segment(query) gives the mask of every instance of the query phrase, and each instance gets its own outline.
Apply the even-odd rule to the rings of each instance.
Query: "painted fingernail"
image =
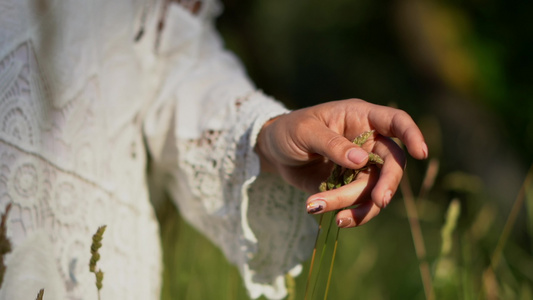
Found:
[[[336,221],[338,228],[345,228],[351,225],[352,221],[352,219],[350,218],[341,218]]]
[[[424,142],[422,146],[422,150],[424,155],[424,158],[428,158],[428,154],[429,152],[427,144]]]
[[[326,208],[326,202],[322,200],[314,200],[307,204],[307,211],[309,214],[313,214],[321,212]]]
[[[384,195],[382,204],[382,208],[386,208],[389,204],[392,198],[392,191],[388,190],[389,191],[386,191]]]
[[[355,148],[351,150],[350,150],[347,155],[349,160],[356,164],[360,164],[364,162],[368,157],[368,153],[364,150],[360,148]]]

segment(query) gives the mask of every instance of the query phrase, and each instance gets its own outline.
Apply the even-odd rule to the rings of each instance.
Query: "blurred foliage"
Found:
[[[533,83],[529,74],[533,66],[533,28],[527,18],[533,8],[533,2],[520,1],[452,0],[443,1],[297,0],[290,1],[224,0],[225,10],[218,23],[228,47],[240,57],[257,86],[294,109],[332,100],[356,97],[380,104],[396,106],[409,112],[424,131],[433,158],[441,164],[432,189],[416,194],[416,209],[426,251],[426,257],[418,257],[414,247],[412,233],[401,194],[375,220],[357,229],[341,230],[329,299],[426,299],[418,264],[425,260],[430,266],[432,289],[436,299],[533,299],[533,187],[526,185],[524,203],[517,201],[520,187],[533,160]],[[185,224],[168,209],[160,214],[166,270],[162,299],[246,299],[246,292],[235,268],[226,262],[219,251]],[[428,162],[408,161],[407,175],[414,191],[423,190]],[[294,299],[303,299],[308,265],[296,280]],[[496,265],[491,266],[496,249],[502,245],[502,254]],[[511,225],[510,237],[501,242],[506,222]],[[513,217],[510,213],[513,203],[518,203],[519,213]],[[453,207],[455,214],[447,214]]]
[[[452,91],[499,115],[505,123],[505,129],[510,136],[509,141],[520,150],[527,164],[533,161],[533,87],[530,74],[533,64],[530,55],[533,51],[533,27],[529,26],[528,15],[533,5],[523,1],[429,1],[407,0],[403,1],[337,0],[328,1],[304,0],[289,1],[225,0],[225,11],[218,23],[229,48],[240,56],[257,85],[268,93],[296,108],[331,100],[357,97],[381,104],[396,103],[416,117],[428,112],[426,102],[429,95],[444,89]]]
[[[203,236],[187,224],[179,215],[171,201],[167,201],[157,210],[157,216],[160,223],[163,253],[163,261],[164,269],[163,274],[162,299],[172,300],[179,299],[247,299],[247,294],[237,269],[226,261],[221,251]]]

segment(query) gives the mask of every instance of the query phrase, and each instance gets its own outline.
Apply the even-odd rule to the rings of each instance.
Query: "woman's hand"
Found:
[[[397,137],[405,144],[410,154],[416,159],[425,159],[428,155],[428,149],[421,132],[410,116],[402,110],[376,105],[356,99],[326,103],[295,111],[268,121],[263,127],[259,135],[256,150],[260,157],[262,170],[277,173],[285,180],[296,187],[313,194],[307,200],[308,213],[321,213],[357,205],[356,207],[340,211],[337,215],[337,223],[339,227],[351,227],[363,224],[377,215],[381,209],[388,205],[400,182],[405,164],[405,153],[390,137]],[[349,184],[336,189],[317,193],[320,183],[328,177],[332,169],[332,162],[346,168],[357,169],[365,166],[368,160],[368,152],[374,152],[383,158],[384,163],[380,169],[374,166],[359,174],[356,180]],[[350,142],[360,134],[370,130],[375,130],[374,134],[361,148]]]

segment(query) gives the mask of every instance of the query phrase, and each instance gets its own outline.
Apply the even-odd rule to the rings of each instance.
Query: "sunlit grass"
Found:
[[[317,244],[322,246],[316,255],[313,276],[309,284],[307,299],[323,299],[327,288],[328,299],[426,299],[433,293],[435,299],[533,299],[533,264],[531,239],[532,217],[532,184],[526,179],[521,195],[523,203],[515,202],[514,213],[504,213],[484,191],[482,184],[473,176],[463,173],[437,174],[438,164],[430,161],[426,176],[410,182],[414,187],[419,186],[419,197],[413,197],[414,208],[418,216],[419,234],[425,249],[425,259],[419,255],[413,242],[412,227],[401,195],[397,196],[376,220],[357,228],[341,230],[337,239],[334,233],[329,233],[327,242],[319,240]],[[221,252],[180,218],[171,204],[158,214],[161,219],[165,269],[162,299],[249,299],[237,269],[226,261]],[[300,276],[288,279],[290,293],[287,299],[304,299],[310,261],[307,261]],[[334,267],[330,265],[335,240],[338,244]],[[328,224],[335,218],[332,212],[323,223]],[[431,281],[430,295],[424,286],[427,281]],[[421,264],[426,261],[426,271],[421,272]],[[322,255],[322,267],[317,266]]]
[[[320,225],[317,239],[309,266],[309,271],[306,283],[305,293],[303,299],[309,300],[316,299],[327,299],[332,277],[338,242],[339,233],[339,229],[336,225],[335,221],[336,217],[336,212],[334,211],[321,215],[319,223]]]

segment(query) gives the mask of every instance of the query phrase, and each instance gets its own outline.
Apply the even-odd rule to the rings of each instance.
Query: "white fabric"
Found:
[[[157,224],[149,198],[148,183],[154,204],[165,190],[171,195],[185,218],[220,247],[230,261],[236,264],[252,297],[263,295],[275,299],[285,297],[284,274],[295,268],[311,252],[317,225],[305,212],[302,194],[272,175],[260,174],[258,157],[253,150],[256,137],[263,123],[271,117],[288,112],[282,106],[255,89],[234,57],[223,49],[212,22],[221,9],[216,1],[204,1],[198,16],[174,3],[168,7],[165,25],[157,45],[157,24],[162,5],[153,0],[38,1],[0,0],[0,213],[10,202],[13,206],[7,222],[7,231],[14,248],[6,257],[7,271],[0,293],[0,299],[33,299],[40,288],[45,288],[45,299],[96,299],[94,276],[89,270],[91,237],[100,225],[107,225],[98,265],[105,273],[101,299],[159,299],[161,258]],[[145,32],[137,42],[133,40],[142,27]]]

